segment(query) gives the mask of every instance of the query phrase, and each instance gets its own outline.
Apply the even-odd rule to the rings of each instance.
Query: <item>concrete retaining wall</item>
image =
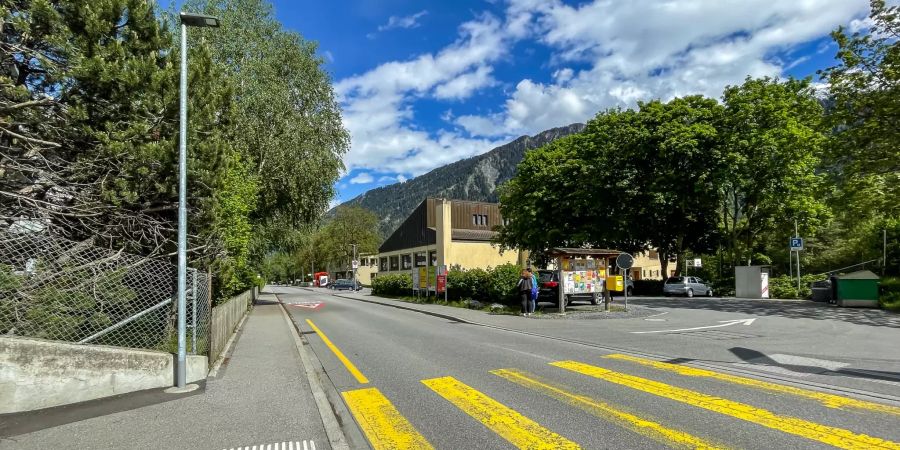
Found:
[[[35,339],[0,337],[0,414],[27,411],[73,403],[142,390],[172,386],[175,378],[174,354],[162,352],[91,345],[83,345]],[[187,380],[193,382],[206,379],[208,362],[206,357],[188,355]]]
[[[210,341],[209,362],[213,363],[217,360],[224,348],[226,343],[233,333],[242,317],[246,314],[250,306],[255,299],[257,294],[257,288],[256,287],[232,298],[224,303],[212,308],[210,327]]]

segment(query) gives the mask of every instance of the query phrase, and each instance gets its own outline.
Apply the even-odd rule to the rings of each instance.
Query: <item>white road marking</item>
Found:
[[[316,450],[316,446],[314,440],[304,440],[302,441],[285,441],[280,443],[268,444],[264,444],[249,446],[237,447],[236,450],[301,450],[301,442],[302,442],[302,450]],[[235,446],[231,448],[222,450],[235,450]]]
[[[636,332],[630,332],[633,334],[641,334],[664,333],[671,333],[707,329],[725,327],[738,324],[750,325],[757,319],[753,318],[751,319],[730,320],[722,321],[721,320],[719,325],[706,326],[681,329],[669,330],[640,331]]]
[[[663,322],[668,320],[666,319],[660,319],[648,318],[643,319],[646,321]]]
[[[663,312],[649,316],[647,317],[650,318],[655,317],[667,314],[671,311],[666,311],[664,312]],[[644,319],[647,320],[649,319]]]
[[[768,359],[776,362],[781,365],[792,366],[817,367],[834,371],[848,366],[851,364],[842,362],[784,354],[771,354],[764,357],[755,358],[747,362],[753,362],[757,360],[763,360]]]

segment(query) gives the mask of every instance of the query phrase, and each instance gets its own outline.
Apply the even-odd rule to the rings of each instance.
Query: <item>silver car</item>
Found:
[[[683,276],[679,277],[671,277],[666,280],[663,289],[664,296],[681,295],[688,297],[693,297],[696,295],[704,295],[709,297],[713,297],[713,289],[701,279],[693,276]]]

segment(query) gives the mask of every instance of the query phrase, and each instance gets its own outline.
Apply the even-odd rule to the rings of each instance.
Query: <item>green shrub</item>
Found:
[[[488,301],[503,304],[508,306],[517,304],[519,302],[516,290],[516,286],[521,276],[521,267],[514,264],[505,264],[489,270],[488,275],[484,289],[486,293],[486,298]]]
[[[782,275],[777,277],[770,277],[769,282],[769,290],[770,298],[787,299],[807,299],[811,298],[811,283],[825,279],[822,275],[805,275],[801,277],[800,291],[798,295],[796,277],[790,277]]]
[[[410,274],[388,274],[375,277],[372,281],[372,293],[378,295],[389,295],[394,296],[411,295],[412,291],[412,278]]]
[[[888,310],[900,312],[900,277],[886,277],[881,280],[880,289],[880,294],[879,303],[881,307]]]

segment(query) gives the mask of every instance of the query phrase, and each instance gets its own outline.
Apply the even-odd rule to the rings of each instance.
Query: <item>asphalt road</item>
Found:
[[[453,311],[481,326],[331,295],[327,292],[275,286],[271,289],[284,302],[374,448],[385,448],[404,443],[410,448],[616,448],[716,447],[739,448],[900,448],[900,404],[881,397],[896,391],[898,323],[891,316],[869,315],[841,321],[830,312],[783,304],[764,307],[740,303],[698,303],[686,306],[677,299],[635,299],[634,303],[660,310],[655,317],[617,320],[536,320],[513,316],[493,316],[466,310]],[[658,356],[669,362],[704,362],[712,371],[696,371],[681,365],[658,363]],[[725,369],[747,369],[749,375]],[[866,375],[847,375],[865,369]]]

